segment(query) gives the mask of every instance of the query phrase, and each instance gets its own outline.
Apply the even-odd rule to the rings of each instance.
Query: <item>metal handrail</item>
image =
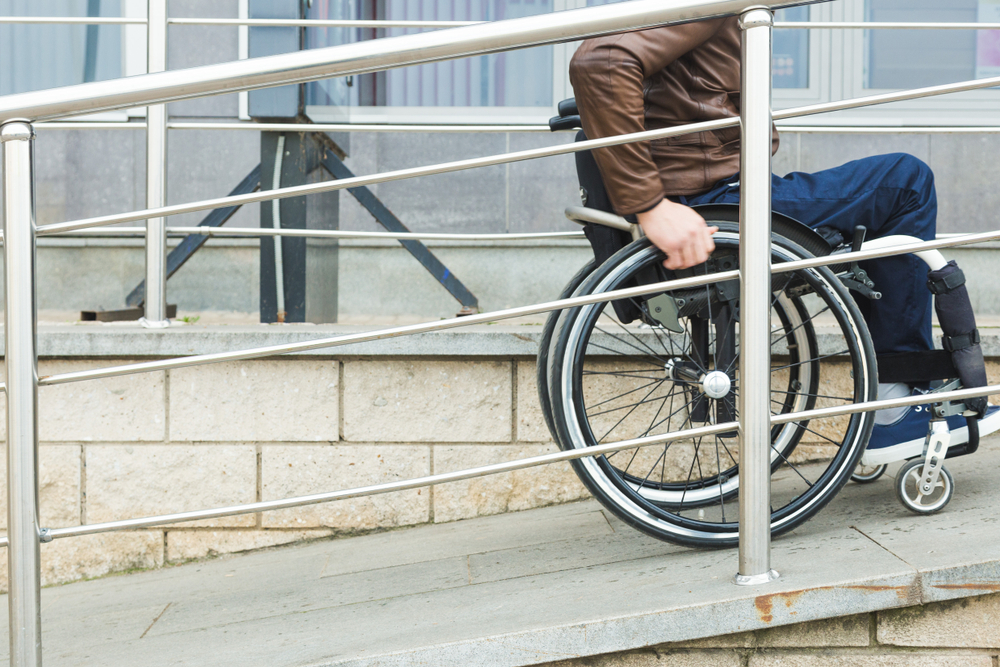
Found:
[[[998,393],[1000,385],[827,408],[773,417],[767,407],[767,347],[770,336],[766,312],[767,274],[999,239],[998,231],[769,265],[766,226],[769,203],[770,119],[766,70],[770,49],[771,14],[732,0],[675,0],[665,9],[660,0],[637,0],[626,5],[605,6],[450,29],[180,71],[160,73],[0,98],[0,124],[22,117],[43,120],[306,81],[566,41],[632,29],[740,13],[744,37],[744,117],[639,133],[562,146],[459,161],[238,197],[230,197],[39,227],[36,232],[52,234],[104,225],[371,184],[727,127],[743,124],[742,180],[744,224],[740,271],[730,271],[464,317],[273,346],[124,365],[38,378],[33,282],[25,290],[19,279],[32,273],[34,241],[32,198],[19,189],[7,190],[7,267],[7,374],[16,390],[8,398],[10,513],[10,543],[3,537],[0,544],[11,547],[11,628],[22,628],[26,636],[11,634],[11,657],[26,664],[40,663],[40,625],[38,589],[38,540],[277,509],[435,484],[732,430],[736,422],[631,440],[388,484],[230,507],[42,531],[38,532],[31,442],[37,448],[37,409],[32,397],[37,387],[108,377],[312,350],[465,326],[742,277],[741,365],[740,428],[748,445],[740,470],[740,572],[746,584],[769,580],[768,449],[753,444],[767,441],[771,424]],[[1000,85],[999,77],[796,108],[773,114],[775,120]],[[30,124],[15,121],[3,127],[5,188],[31,183]],[[226,230],[225,235],[261,235],[266,232],[314,235],[308,230]],[[808,3],[781,0],[766,0],[760,4],[770,9]],[[778,27],[813,28],[799,23]],[[747,249],[763,243],[762,253]]]
[[[737,269],[704,275],[659,282],[592,295],[580,296],[484,313],[401,326],[241,350],[188,356],[63,373],[39,377],[38,386],[47,386],[183,368],[207,364],[254,359],[284,354],[299,353],[328,348],[489,323],[570,308],[671,290],[684,289],[742,277]],[[771,273],[775,274],[923,251],[1000,240],[1000,230],[934,240],[881,247],[779,263],[772,266]],[[0,391],[6,391],[6,385],[0,382]]]
[[[79,25],[146,25],[148,20],[144,18],[122,17],[60,17],[38,16],[0,16],[0,24],[56,24]]]
[[[0,123],[15,119],[36,121],[164,103],[213,95],[375,72],[393,68],[486,54],[521,48],[566,42],[594,36],[736,14],[746,9],[746,0],[672,0],[668,5],[660,0],[635,0],[626,3],[600,6],[374,40],[246,60],[77,85],[0,97]],[[803,4],[802,0],[761,0],[755,4],[772,9]]]
[[[332,191],[405,179],[572,153],[580,151],[641,141],[646,141],[738,126],[741,120],[737,117],[646,131],[547,147],[392,171],[378,174],[275,189],[242,195],[236,195],[136,211],[39,226],[36,231],[40,236],[95,227],[201,211]],[[972,90],[1000,85],[1000,76],[987,78],[798,107],[773,112],[773,119],[785,119]]]
[[[342,20],[318,19],[267,19],[197,18],[170,18],[167,22],[174,25],[229,26],[272,27],[323,27],[346,28],[447,28],[490,23],[489,21],[381,20],[356,20],[346,19]]]
[[[980,29],[985,30],[1000,29],[1000,23],[944,22],[774,22],[774,29],[910,29],[954,29],[961,30]]]

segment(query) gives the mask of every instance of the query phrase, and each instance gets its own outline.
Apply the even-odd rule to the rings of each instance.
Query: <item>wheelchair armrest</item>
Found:
[[[554,131],[580,129],[582,125],[579,115],[573,115],[571,116],[560,116],[552,117],[548,122],[551,131]]]
[[[557,108],[560,117],[574,116],[579,115],[578,109],[575,98],[569,98],[558,103]]]

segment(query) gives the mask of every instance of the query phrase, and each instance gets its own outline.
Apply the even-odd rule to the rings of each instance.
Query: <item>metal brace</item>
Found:
[[[870,300],[876,300],[882,297],[881,292],[874,290],[874,283],[856,261],[850,263],[849,271],[837,276],[848,289],[856,291]],[[851,251],[856,252],[860,251],[866,235],[866,229],[860,225],[855,227]]]
[[[41,528],[39,531],[39,541],[43,544],[48,543],[53,541],[53,537],[50,529],[46,528]]]
[[[930,428],[925,443],[924,464],[921,471],[920,481],[917,488],[918,497],[931,494],[937,483],[950,442],[950,430],[945,419],[935,419],[930,422]]]

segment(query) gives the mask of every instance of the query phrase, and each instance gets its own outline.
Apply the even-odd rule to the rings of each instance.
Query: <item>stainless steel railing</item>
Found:
[[[446,30],[320,50],[5,97],[0,99],[0,139],[3,143],[4,229],[7,374],[9,536],[0,542],[9,548],[12,665],[41,664],[38,543],[54,538],[270,510],[418,487],[710,434],[738,428],[742,439],[739,581],[758,584],[770,579],[768,449],[771,424],[923,403],[925,396],[871,402],[771,417],[768,404],[741,403],[740,422],[722,424],[388,484],[252,504],[50,530],[39,526],[37,502],[37,386],[41,386],[309,350],[452,328],[740,277],[740,272],[733,271],[453,319],[267,347],[118,366],[38,378],[34,292],[34,248],[37,235],[60,233],[245,203],[249,203],[534,158],[742,124],[744,132],[741,213],[743,224],[741,300],[746,304],[768,297],[769,274],[844,262],[999,239],[997,231],[769,266],[770,178],[770,128],[772,120],[1000,85],[1000,77],[810,106],[770,113],[771,9],[803,3],[767,0],[752,7],[734,0],[676,0],[665,7],[661,0],[639,0],[629,3]],[[35,226],[31,146],[32,122],[95,112],[344,75],[524,47],[724,14],[741,14],[744,37],[743,114],[740,118],[436,165],[237,197],[221,198],[169,207],[152,205],[140,212]],[[741,325],[741,396],[768,395],[769,347],[768,308],[745,307]],[[972,397],[1000,392],[1000,385],[939,394],[937,399]],[[147,236],[166,234],[165,228],[147,229]],[[159,132],[160,120],[145,123]],[[764,251],[747,253],[757,243]],[[268,230],[247,230],[257,236]]]

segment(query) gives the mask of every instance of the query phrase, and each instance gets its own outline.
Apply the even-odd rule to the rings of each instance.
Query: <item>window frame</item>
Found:
[[[388,107],[357,107],[307,106],[306,113],[317,122],[392,124],[543,124],[556,112],[556,105],[573,94],[568,75],[568,64],[579,42],[553,45],[553,103],[551,107],[429,107],[410,106]],[[866,29],[807,29],[809,34],[809,86],[801,89],[775,88],[772,94],[773,108],[780,109],[895,92],[891,89],[864,88]],[[975,91],[790,119],[782,122],[789,125],[870,126],[971,126],[997,125],[997,113],[1000,109],[1000,89]],[[864,22],[866,0],[839,0],[809,6],[809,22]],[[586,7],[586,0],[554,0],[555,11]],[[246,0],[240,0],[241,16],[245,16]]]
[[[788,120],[792,125],[860,125],[892,127],[921,126],[977,126],[996,125],[997,113],[1000,109],[1000,90],[979,90],[842,111]],[[831,40],[829,50],[821,56],[829,65],[831,72],[831,86],[825,101],[858,98],[900,91],[905,89],[865,88],[865,79],[867,30],[855,29],[813,30],[811,32],[834,33],[836,38]],[[844,0],[829,4],[833,11],[830,21],[865,22],[865,0]],[[927,30],[930,36],[934,30]]]
[[[127,24],[121,26],[122,51],[121,74],[126,77],[147,73],[147,29],[145,25]],[[146,118],[146,107],[139,107],[123,110],[110,111],[71,117],[63,120],[67,122],[126,122],[132,118]],[[121,16],[146,19],[147,14],[147,0],[121,0]],[[59,123],[59,119],[50,122]]]

